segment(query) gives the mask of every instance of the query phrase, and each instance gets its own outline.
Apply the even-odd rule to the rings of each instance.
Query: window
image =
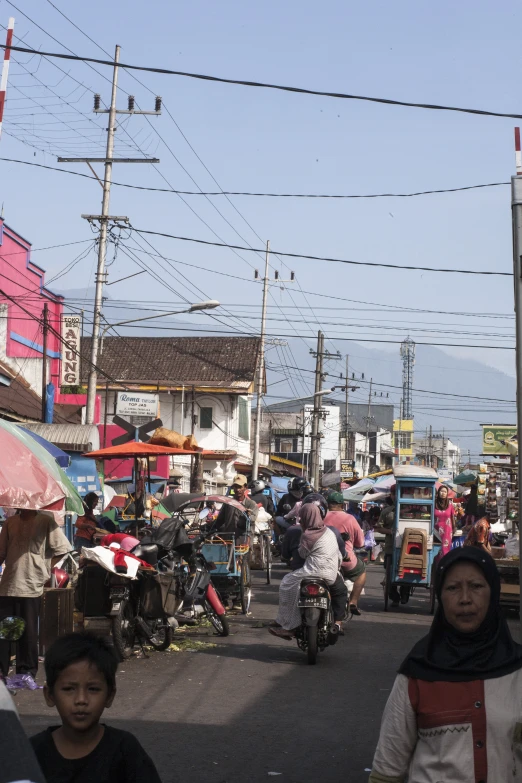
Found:
[[[397,430],[394,434],[394,440],[395,448],[404,449],[412,449],[412,432],[397,432]]]
[[[239,397],[238,404],[238,437],[245,440],[249,440],[250,436],[250,408],[248,400],[242,397]]]
[[[200,407],[200,421],[199,423],[200,429],[212,429],[213,425],[213,407]]]

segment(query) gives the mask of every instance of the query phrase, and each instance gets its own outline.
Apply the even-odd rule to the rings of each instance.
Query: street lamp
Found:
[[[103,340],[106,333],[109,329],[125,325],[167,316],[175,315],[216,308],[220,305],[220,302],[216,300],[208,300],[193,304],[188,308],[180,311],[176,311],[165,313],[160,313],[155,315],[143,317],[136,319],[131,319],[107,325],[102,331],[100,338],[100,355],[103,351]]]

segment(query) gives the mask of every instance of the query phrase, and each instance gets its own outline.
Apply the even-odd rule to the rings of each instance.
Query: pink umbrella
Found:
[[[63,509],[65,498],[64,490],[51,475],[43,463],[22,441],[6,429],[0,427],[0,506],[9,508],[40,509],[49,508],[53,510],[59,510]]]

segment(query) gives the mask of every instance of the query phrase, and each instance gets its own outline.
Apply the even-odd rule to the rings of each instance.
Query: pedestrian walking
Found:
[[[51,515],[33,510],[21,510],[4,522],[0,536],[0,564],[6,563],[0,582],[0,618],[12,615],[22,616],[26,624],[26,630],[17,644],[17,673],[26,675],[30,678],[34,678],[38,669],[38,626],[41,598],[45,584],[50,578],[52,566],[72,548],[69,542]],[[7,672],[9,665],[9,642],[0,641],[0,653],[3,671]]]
[[[454,507],[449,497],[449,492],[447,486],[441,485],[437,492],[435,506],[435,528],[439,535],[441,543],[441,555],[444,556],[451,550],[453,537],[456,528]]]
[[[385,708],[369,783],[439,783],[443,781],[497,783],[522,780],[522,646],[514,642],[505,619],[500,610],[500,577],[494,561],[486,551],[473,547],[462,547],[451,551],[439,562],[436,574],[436,592],[439,603],[429,634],[416,644],[402,664]]]

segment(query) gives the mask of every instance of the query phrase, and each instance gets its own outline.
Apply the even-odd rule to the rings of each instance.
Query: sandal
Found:
[[[294,634],[290,631],[280,627],[279,628],[273,627],[268,628],[269,633],[278,638],[279,638],[291,641],[294,637]]]

